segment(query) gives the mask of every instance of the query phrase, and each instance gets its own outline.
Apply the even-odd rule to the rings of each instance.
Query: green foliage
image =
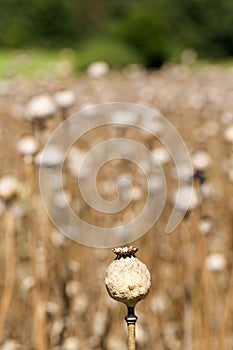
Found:
[[[96,60],[102,60],[107,62],[112,67],[121,67],[126,65],[130,63],[144,63],[143,58],[137,50],[122,42],[105,38],[97,38],[89,41],[79,48],[77,51],[76,70],[84,70],[92,62]]]
[[[171,33],[173,28],[175,28],[175,36],[184,47],[192,47],[196,49],[201,57],[223,57],[233,54],[233,2],[230,0],[225,0],[221,1],[217,0],[191,0],[187,1],[181,0],[176,0],[176,8],[170,9],[169,15],[171,26]]]
[[[31,76],[39,74],[40,76],[44,74],[48,77],[48,75],[55,76],[57,71],[56,70],[59,63],[63,62],[62,56],[60,51],[56,50],[43,49],[37,50],[24,50],[16,49],[18,50],[6,49],[1,50],[0,59],[0,78],[6,78],[13,77],[18,75],[22,75]],[[72,64],[71,59],[70,62]]]
[[[233,54],[233,2],[229,0],[217,1],[219,0],[175,0],[145,0],[143,4],[138,3],[131,7],[127,15],[122,19],[115,22],[110,28],[110,32],[120,40],[125,41],[140,50],[146,60],[147,66],[156,66],[162,64],[165,60],[169,60],[173,59],[177,60],[183,50],[190,47],[196,50],[201,57],[210,58],[212,57],[217,58],[228,56]]]
[[[41,45],[47,46],[51,45],[53,46],[59,43],[59,41],[65,42],[72,31],[69,27],[69,14],[66,7],[66,3],[62,0],[40,0],[38,1],[34,1],[34,6],[30,8],[30,22],[32,31],[36,36],[35,40]]]
[[[78,57],[81,66],[85,66],[89,61],[105,57],[113,65],[122,65],[130,58],[134,61],[144,62],[148,66],[160,66],[165,60],[178,59],[183,49],[190,48],[196,49],[200,57],[209,58],[214,57],[220,58],[233,55],[233,0],[227,0],[133,0],[100,0],[96,1],[88,0],[20,0],[0,0],[1,19],[0,24],[0,47],[42,47],[47,48],[56,47],[60,48],[69,46],[74,48],[81,47]],[[103,40],[103,36],[109,38]]]
[[[10,0],[8,1],[0,0],[1,17],[0,22],[0,33],[1,31],[0,40],[0,45],[4,47],[17,47],[23,44],[27,43],[30,33],[29,28],[29,24],[22,9],[27,7],[27,1],[22,0],[22,7],[18,5],[17,0]]]
[[[115,23],[110,30],[113,36],[122,41],[136,48],[145,58],[145,62],[147,66],[158,66],[171,56],[171,44],[168,35],[167,25],[165,16],[161,16],[161,12],[157,9],[159,11],[152,11],[152,9],[146,7],[136,6],[129,14],[127,17]]]

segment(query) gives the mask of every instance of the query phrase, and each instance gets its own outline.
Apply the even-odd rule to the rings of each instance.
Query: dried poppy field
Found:
[[[124,318],[127,312],[125,305],[112,300],[106,290],[104,279],[107,267],[116,258],[110,248],[94,248],[79,244],[63,235],[48,217],[41,198],[39,184],[39,168],[46,167],[50,175],[47,185],[48,198],[52,187],[54,214],[65,228],[67,202],[57,186],[56,167],[62,159],[58,149],[52,149],[47,158],[41,158],[41,153],[52,132],[69,116],[76,112],[98,104],[110,102],[129,102],[158,110],[177,130],[185,142],[192,160],[194,175],[187,173],[185,166],[180,176],[189,180],[189,186],[194,185],[189,209],[180,225],[170,234],[165,233],[167,222],[173,208],[175,195],[180,186],[175,165],[171,155],[161,142],[150,134],[132,127],[120,128],[100,127],[85,134],[71,146],[63,165],[63,179],[64,191],[75,214],[91,225],[108,228],[125,225],[141,212],[147,197],[146,179],[141,169],[131,162],[121,159],[106,163],[100,170],[96,179],[96,187],[100,195],[107,201],[113,201],[117,197],[116,184],[123,174],[133,184],[133,196],[125,209],[115,214],[102,213],[88,206],[81,194],[77,174],[82,158],[97,144],[111,138],[127,138],[135,140],[150,150],[164,171],[167,190],[165,206],[158,221],[145,235],[130,244],[138,248],[137,257],[146,264],[150,272],[152,285],[149,295],[136,306],[137,323],[136,328],[137,350],[212,350],[233,348],[233,211],[233,69],[229,67],[207,66],[192,68],[181,65],[168,65],[157,71],[148,71],[134,64],[120,71],[109,71],[106,66],[97,65],[78,78],[69,73],[52,78],[20,76],[0,81],[0,228],[0,350],[32,349],[37,350],[127,350],[127,331]],[[128,189],[123,187],[122,192],[127,199]],[[187,186],[182,188],[185,203]],[[180,200],[179,204],[181,212],[185,204]],[[64,130],[64,144],[68,141]]]

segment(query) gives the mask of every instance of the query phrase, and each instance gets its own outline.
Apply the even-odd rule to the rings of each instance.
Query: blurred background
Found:
[[[193,195],[189,211],[180,226],[169,236],[164,233],[178,187],[175,165],[164,145],[147,133],[134,128],[115,129],[104,127],[86,134],[70,148],[63,169],[63,179],[66,198],[76,214],[93,225],[109,227],[127,224],[142,210],[147,194],[145,177],[136,166],[123,160],[108,163],[97,176],[97,188],[105,200],[116,199],[116,184],[122,173],[133,183],[134,195],[129,205],[121,212],[114,215],[104,215],[90,208],[83,199],[78,188],[77,171],[84,155],[97,143],[113,137],[127,137],[141,143],[151,151],[164,170],[167,187],[166,205],[159,221],[147,234],[132,244],[140,249],[136,255],[150,268],[152,279],[152,288],[148,297],[137,305],[137,350],[196,350],[233,349],[233,161],[232,153],[233,141],[233,2],[229,0],[147,0],[143,1],[131,0],[33,0],[0,0],[0,239],[0,350],[92,350],[127,350],[127,335],[125,321],[126,309],[124,305],[110,300],[104,285],[105,270],[114,257],[110,249],[96,249],[80,245],[63,236],[50,221],[42,204],[38,185],[39,165],[43,166],[48,174],[46,186],[56,192],[57,186],[56,168],[61,160],[62,149],[53,149],[45,163],[41,164],[41,152],[49,137],[58,125],[73,113],[100,103],[123,101],[143,105],[157,110],[173,124],[184,140],[190,153],[195,173]],[[67,203],[59,190],[54,197],[54,214],[65,224]],[[192,176],[185,167],[181,175],[184,195],[179,205],[183,211],[188,186],[192,184]],[[145,122],[152,130],[158,126]],[[64,144],[68,141],[64,129]],[[155,181],[155,190],[161,185]]]
[[[185,60],[193,61],[197,58],[208,60],[226,60],[233,55],[233,31],[232,27],[233,13],[233,3],[229,0],[224,0],[220,2],[216,0],[194,0],[188,1],[178,0],[175,4],[173,0],[115,1],[100,0],[96,1],[66,1],[60,0],[36,1],[32,2],[24,0],[18,5],[17,1],[6,1],[2,0],[0,29],[2,34],[0,39],[2,75],[11,75],[19,68],[11,55],[18,54],[22,50],[28,54],[28,61],[24,63],[24,69],[29,71],[33,70],[32,65],[44,64],[48,61],[60,59],[62,54],[60,50],[64,48],[72,48],[72,62],[77,71],[85,69],[92,60],[103,60],[108,62],[111,67],[121,67],[130,63],[140,63],[148,68],[159,67],[167,61],[178,62]]]

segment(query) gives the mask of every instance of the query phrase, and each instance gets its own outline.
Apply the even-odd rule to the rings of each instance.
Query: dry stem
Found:
[[[127,325],[128,329],[128,350],[134,350],[136,349],[135,340],[135,324],[130,323]]]
[[[6,264],[5,273],[4,288],[0,308],[1,312],[0,313],[0,344],[3,338],[4,327],[12,299],[14,284],[15,273],[16,259],[15,252],[16,254],[15,247],[15,240],[14,223],[14,219],[10,208],[7,208],[5,215],[5,236],[6,258]]]

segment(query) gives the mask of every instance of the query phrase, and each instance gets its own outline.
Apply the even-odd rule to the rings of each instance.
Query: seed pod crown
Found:
[[[123,258],[130,257],[135,257],[135,255],[138,250],[139,249],[132,246],[129,247],[125,247],[121,248],[123,247],[113,248],[112,250],[117,256],[116,255],[116,260],[118,260],[123,257]]]

